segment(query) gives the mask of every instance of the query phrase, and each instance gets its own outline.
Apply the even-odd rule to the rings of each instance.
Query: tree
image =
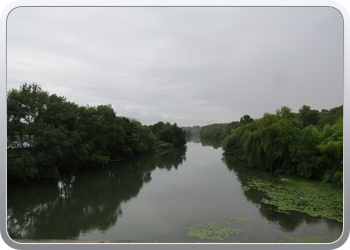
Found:
[[[157,138],[153,133],[149,126],[143,125],[141,131],[141,142],[142,146],[141,148],[141,152],[145,153],[152,152],[156,149],[156,144]]]
[[[251,165],[255,165],[263,169],[292,174],[297,174],[305,178],[315,178],[320,179],[324,182],[331,182],[335,184],[342,184],[343,180],[343,129],[342,106],[334,108],[329,111],[323,110],[321,120],[325,117],[333,116],[329,120],[331,123],[320,128],[320,123],[317,123],[319,115],[318,111],[311,110],[309,106],[304,105],[300,110],[299,114],[292,113],[291,109],[287,107],[278,108],[275,114],[265,113],[262,118],[256,120],[246,125],[233,129],[230,136],[222,141],[224,155],[234,155],[239,156]],[[334,122],[336,116],[338,120]]]
[[[333,126],[327,124],[322,131],[319,136],[321,142],[318,146],[322,156],[321,161],[323,169],[325,169],[325,173],[323,177],[323,182],[330,182],[338,184],[343,184],[343,118],[339,118],[337,122]]]
[[[55,175],[58,171],[56,166],[47,159],[52,155],[41,154],[45,157],[43,157],[39,154],[37,148],[40,147],[40,139],[43,135],[46,126],[44,118],[48,108],[48,93],[42,90],[40,86],[36,84],[27,85],[26,83],[21,86],[19,91],[14,89],[9,91],[7,97],[7,123],[8,129],[7,133],[10,143],[8,151],[8,164],[9,178],[18,178],[24,181],[28,178],[32,178],[38,175],[44,175],[46,171]],[[46,151],[52,149],[52,145],[47,145]]]
[[[161,121],[157,123],[150,126],[151,129],[154,134],[155,135],[156,135],[159,140],[159,136],[158,133],[162,130],[164,126],[164,122],[161,122]]]
[[[7,96],[7,115],[8,137],[12,142],[17,142],[16,146],[12,145],[17,148],[33,147],[34,140],[34,136],[36,129],[35,127],[37,122],[39,122],[42,114],[47,108],[47,103],[48,93],[42,90],[40,86],[36,84],[29,85],[26,83],[21,86],[19,91],[14,89],[10,90]]]
[[[227,131],[226,129],[228,125],[229,124],[226,123],[222,124],[212,124],[204,126],[202,128],[200,132],[200,138],[215,140],[220,141],[226,137],[225,131]]]
[[[241,141],[243,132],[244,134],[244,129],[240,127],[237,128],[232,130],[230,135],[223,140],[221,144],[224,151],[224,155],[231,155],[238,156],[242,156],[243,152],[242,151],[242,145]]]
[[[328,125],[333,125],[337,122],[340,117],[343,117],[343,105],[340,105],[342,106],[332,108],[327,112],[322,112],[322,115],[318,124],[320,128],[323,128],[325,125],[330,124]]]
[[[179,128],[175,122],[172,129],[173,137],[173,142],[175,147],[181,146],[186,144],[185,130],[184,132],[180,127]]]
[[[318,110],[314,110],[309,107],[311,106],[303,105],[299,110],[299,118],[301,121],[303,125],[303,127],[306,127],[311,124],[312,125],[317,125],[320,119],[320,113]]]
[[[81,123],[82,137],[83,144],[88,154],[86,161],[87,164],[102,167],[106,165],[110,159],[118,158],[121,154],[122,146],[125,142],[125,132],[111,105],[100,105],[96,107],[89,107],[89,106],[80,108],[81,113],[79,119]]]
[[[318,128],[311,124],[305,128],[298,133],[294,142],[290,146],[290,156],[293,162],[297,164],[296,170],[297,174],[305,178],[314,178],[321,179],[325,173],[321,167],[322,162],[320,150],[318,148],[320,141],[319,133],[317,129]]]
[[[131,156],[137,154],[152,152],[158,149],[184,145],[186,141],[184,131],[175,124],[159,122],[151,127],[143,126],[139,121],[125,117],[117,117],[111,105],[99,105],[95,107],[86,106],[82,107],[68,101],[63,97],[43,91],[38,84],[23,84],[19,90],[11,89],[7,95],[7,116],[8,173],[9,179],[24,181],[29,178],[42,177],[57,177],[61,174],[75,172],[85,167],[104,167],[109,161]],[[162,139],[162,147],[158,147]]]
[[[255,120],[251,118],[250,115],[244,115],[244,116],[240,118],[240,124],[242,125],[246,125],[254,121]]]

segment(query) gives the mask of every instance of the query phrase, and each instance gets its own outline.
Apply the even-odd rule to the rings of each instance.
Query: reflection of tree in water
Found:
[[[60,179],[57,184],[58,186],[59,194],[61,198],[67,198],[71,196],[71,192],[73,185],[74,182],[76,178],[75,176],[71,176],[71,178],[68,178]]]
[[[166,153],[162,152],[148,156],[138,157],[120,162],[114,163],[105,169],[90,169],[80,173],[76,176],[69,176],[60,178],[59,182],[53,181],[39,185],[22,188],[18,188],[9,192],[8,199],[8,232],[11,238],[17,239],[21,238],[40,239],[72,239],[77,237],[82,233],[92,230],[106,230],[117,222],[118,217],[122,215],[120,206],[122,202],[125,202],[137,196],[143,185],[143,184],[151,181],[151,172],[158,167],[170,170],[173,166],[176,170],[185,160],[186,147],[178,148]]]
[[[296,212],[292,212],[289,214],[281,213],[276,211],[274,206],[265,204],[261,202],[262,199],[267,197],[263,192],[253,189],[251,189],[243,192],[247,199],[247,200],[256,205],[259,209],[261,215],[271,222],[275,223],[279,225],[283,231],[288,232],[294,231],[297,227],[299,225],[305,221],[308,224],[315,224],[319,223],[321,219],[313,217],[300,213]],[[253,176],[257,176],[262,174],[266,171],[263,170],[246,168],[244,166],[244,162],[237,157],[227,156],[222,159],[222,160],[226,165],[229,170],[234,172],[239,180],[244,187],[249,182]]]
[[[180,164],[181,166],[184,160],[185,162],[186,160],[186,147],[180,147],[170,151],[165,151],[164,153],[160,153],[155,155],[155,159],[157,167],[162,169],[164,168],[168,170],[170,170],[173,166],[176,170]]]
[[[261,203],[260,211],[261,215],[267,219],[271,222],[273,222],[279,225],[282,231],[287,232],[292,232],[301,224],[302,224],[305,220],[306,224],[312,225],[310,224],[316,224],[320,223],[321,219],[322,218],[312,217],[308,215],[293,211],[288,214],[283,213],[275,211],[275,207],[267,204]]]
[[[221,141],[219,140],[211,139],[201,138],[201,142],[202,146],[210,146],[216,149],[219,149],[217,148],[221,147]]]
[[[190,136],[192,137],[187,140],[190,142],[197,143],[201,143],[201,140],[199,135],[193,135],[195,136]]]
[[[333,230],[339,229],[339,222],[333,221],[328,221],[327,226],[330,232],[331,231],[335,231]]]

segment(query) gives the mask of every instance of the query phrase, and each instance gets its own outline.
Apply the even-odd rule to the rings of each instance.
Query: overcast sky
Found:
[[[235,121],[247,113],[254,119],[262,117],[265,112],[273,113],[282,106],[289,106],[295,113],[304,103],[317,110],[334,108],[343,104],[343,20],[340,12],[330,7],[142,7],[93,8],[89,7],[23,7],[13,10],[9,15],[7,25],[7,89],[18,88],[25,82],[40,84],[45,91],[66,97],[68,101],[84,106],[112,105],[118,116],[132,117],[147,125],[162,121],[175,122],[180,126],[202,125]]]

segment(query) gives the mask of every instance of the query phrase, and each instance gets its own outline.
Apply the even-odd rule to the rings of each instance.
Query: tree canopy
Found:
[[[100,105],[96,107],[80,106],[72,102],[68,102],[65,98],[54,94],[51,95],[37,84],[28,84],[24,83],[19,90],[13,89],[7,93],[7,121],[8,175],[9,181],[19,180],[24,181],[31,178],[56,177],[61,174],[75,172],[85,167],[104,167],[112,160],[117,160],[137,154],[143,154],[166,148],[177,147],[186,144],[185,132],[175,124],[159,122],[155,125],[147,126],[136,120],[131,118],[117,116],[111,105]]]
[[[225,155],[232,155],[239,156],[249,164],[264,169],[280,172],[299,175],[305,178],[310,178],[319,179],[325,182],[330,182],[338,184],[342,184],[343,180],[343,119],[342,106],[320,112],[312,109],[309,106],[305,105],[299,109],[299,113],[293,113],[289,107],[284,107],[277,109],[275,114],[265,113],[262,118],[258,119],[247,124],[242,123],[245,119],[241,118],[239,124],[222,142],[223,149]]]

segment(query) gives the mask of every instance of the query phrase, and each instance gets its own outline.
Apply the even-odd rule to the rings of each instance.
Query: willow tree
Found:
[[[294,137],[299,131],[301,124],[289,107],[282,107],[281,109],[277,109],[275,114],[265,113],[263,117],[237,129],[232,131],[232,135],[223,143],[225,152],[225,154],[230,154],[230,151],[241,152],[241,157],[251,165],[255,165],[263,169],[275,170],[280,168],[284,168],[288,172],[293,170],[288,168],[292,165],[289,156],[289,145],[294,141]],[[237,148],[241,147],[241,151]]]
[[[338,184],[343,184],[343,118],[339,118],[337,122],[332,126],[330,125],[326,125],[320,134],[321,143],[317,146],[320,151],[322,156],[321,163],[322,161],[322,166],[325,171],[323,178],[323,182],[332,182]]]

